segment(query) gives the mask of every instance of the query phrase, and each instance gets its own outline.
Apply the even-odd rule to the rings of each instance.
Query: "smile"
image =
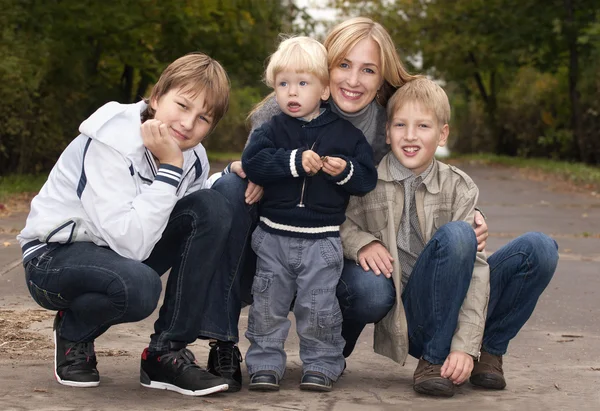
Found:
[[[356,98],[361,96],[363,94],[360,92],[354,92],[341,88],[343,89],[340,89],[342,93],[343,94],[348,97],[351,98]]]

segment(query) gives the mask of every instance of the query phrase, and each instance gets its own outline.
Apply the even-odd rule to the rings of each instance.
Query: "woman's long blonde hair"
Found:
[[[324,41],[324,45],[327,50],[329,71],[338,65],[355,45],[362,40],[370,37],[379,45],[381,58],[381,70],[383,74],[384,82],[376,97],[379,104],[385,107],[389,99],[397,89],[409,81],[419,77],[408,73],[401,61],[390,35],[382,25],[367,17],[354,17],[340,23],[332,29]],[[257,104],[248,115],[249,119],[267,103],[275,93],[271,93]]]

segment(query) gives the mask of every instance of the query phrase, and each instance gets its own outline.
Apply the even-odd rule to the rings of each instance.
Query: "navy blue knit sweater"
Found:
[[[282,113],[273,117],[270,121],[254,131],[242,156],[243,168],[250,180],[264,187],[264,195],[260,204],[260,224],[265,230],[287,236],[313,238],[322,238],[330,236],[339,236],[339,226],[345,221],[345,212],[350,195],[363,195],[374,189],[377,181],[377,172],[373,162],[373,152],[362,132],[327,108],[321,115],[309,122],[294,118]],[[310,148],[321,156],[339,157],[347,161],[347,167],[340,175],[333,177],[322,171],[309,177],[302,167],[302,153]]]

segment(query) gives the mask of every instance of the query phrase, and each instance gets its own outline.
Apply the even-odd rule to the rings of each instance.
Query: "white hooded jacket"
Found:
[[[209,165],[205,149],[201,144],[183,153],[184,158],[183,169],[165,164],[157,166],[151,153],[144,147],[141,135],[141,114],[147,105],[142,101],[135,104],[120,104],[112,101],[103,106],[82,123],[79,129],[81,134],[71,142],[61,155],[40,192],[32,201],[31,208],[25,227],[17,237],[22,248],[24,263],[44,252],[50,243],[92,242],[100,246],[107,246],[122,256],[140,261],[145,260],[161,237],[176,202],[184,196],[205,187],[209,169]]]

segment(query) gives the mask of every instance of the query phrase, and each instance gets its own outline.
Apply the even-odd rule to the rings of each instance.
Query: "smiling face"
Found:
[[[206,107],[205,92],[194,93],[186,92],[179,88],[176,88],[169,91],[157,100],[153,99],[150,103],[155,112],[154,119],[159,120],[167,126],[170,133],[177,143],[182,151],[190,149],[201,143],[204,138],[211,130],[213,119]]]
[[[337,65],[330,70],[330,81],[331,95],[335,103],[341,110],[347,113],[354,113],[359,111],[365,107],[375,99],[378,90],[382,85],[384,80],[381,68],[381,54],[379,46],[372,38],[367,37],[357,43],[345,56]]]
[[[287,69],[281,71],[275,75],[274,88],[277,103],[283,112],[292,117],[297,118],[303,118],[309,121],[313,119],[319,115],[321,100],[326,100],[329,96],[329,87],[323,84],[314,74],[305,72],[297,72],[294,70]]]
[[[388,121],[386,142],[391,145],[392,152],[402,165],[412,171],[415,175],[419,175],[427,169],[434,157],[436,148],[446,145],[449,132],[448,124],[440,124],[433,110],[429,110],[420,103],[415,101],[408,101],[399,107]]]

